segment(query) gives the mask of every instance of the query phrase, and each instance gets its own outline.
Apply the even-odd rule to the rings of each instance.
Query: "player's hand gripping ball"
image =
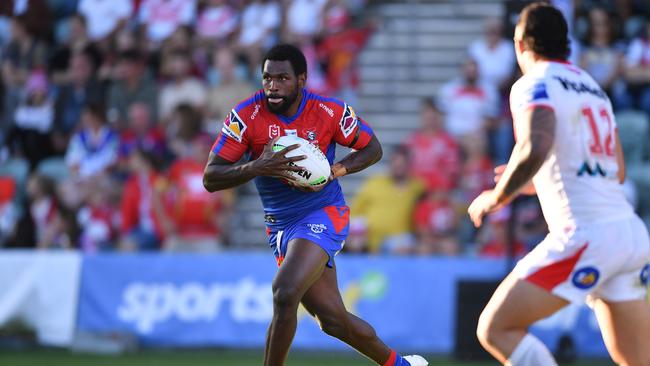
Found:
[[[326,157],[318,147],[310,143],[306,140],[296,136],[282,136],[277,140],[273,146],[273,151],[278,152],[289,146],[296,144],[301,145],[297,148],[286,153],[285,157],[291,157],[303,155],[308,158],[288,164],[293,165],[303,168],[300,172],[287,171],[294,177],[295,182],[300,185],[307,187],[317,187],[327,183],[331,174],[329,162]]]

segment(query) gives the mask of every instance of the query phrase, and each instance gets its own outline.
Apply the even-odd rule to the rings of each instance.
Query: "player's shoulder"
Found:
[[[306,103],[311,105],[311,110],[319,114],[323,114],[323,117],[328,116],[331,118],[336,118],[340,119],[343,112],[348,106],[345,102],[339,99],[318,94],[309,90],[305,90]]]
[[[261,112],[262,114],[264,97],[263,90],[259,90],[251,96],[238,103],[229,113],[224,122],[222,133],[232,138],[241,143],[243,140],[245,131],[248,130],[251,123]]]
[[[260,110],[263,104],[264,98],[264,93],[261,89],[256,92],[247,98],[238,103],[230,112],[245,120],[248,120],[260,113]]]

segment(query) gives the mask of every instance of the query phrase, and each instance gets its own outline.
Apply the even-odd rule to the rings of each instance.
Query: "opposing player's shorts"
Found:
[[[287,252],[287,245],[293,239],[300,238],[309,240],[322,248],[329,255],[328,267],[332,267],[334,256],[342,249],[349,230],[349,206],[328,206],[302,217],[278,230],[267,230],[269,237],[269,244],[273,249],[278,265],[281,264]]]
[[[563,233],[551,233],[532,251],[518,263],[513,272],[518,278],[524,279],[554,294],[571,302],[584,302],[588,295],[590,299],[598,298],[615,302],[645,299],[650,273],[650,242],[645,224],[636,216],[628,219],[595,225],[578,227]]]

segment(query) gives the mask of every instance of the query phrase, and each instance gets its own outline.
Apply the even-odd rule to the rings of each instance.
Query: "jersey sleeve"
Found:
[[[249,150],[248,135],[249,134],[248,127],[235,110],[232,110],[224,121],[223,126],[215,142],[212,147],[211,151],[218,156],[230,162],[236,162]]]
[[[361,149],[368,145],[374,133],[370,126],[362,119],[356,115],[355,111],[349,105],[345,104],[342,116],[337,122],[334,138],[335,142],[341,145],[357,150]]]
[[[513,88],[511,92],[511,108],[513,112],[520,112],[529,108],[540,106],[552,109],[554,109],[548,92],[548,82],[543,79],[531,79],[527,80],[522,80],[522,83],[517,83]]]

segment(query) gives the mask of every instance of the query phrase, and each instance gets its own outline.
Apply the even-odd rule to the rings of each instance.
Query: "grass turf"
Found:
[[[23,351],[0,350],[0,365],[15,366],[167,366],[256,366],[262,365],[262,353],[258,351],[204,350],[148,350],[118,355],[100,355],[73,353],[63,350],[28,349]],[[291,352],[286,366],[372,366],[373,363],[354,353],[329,353]],[[497,365],[497,362],[460,362],[448,359],[434,358],[428,358],[431,366],[478,366]],[[585,360],[567,365],[578,366],[604,366],[613,364],[605,360]]]

